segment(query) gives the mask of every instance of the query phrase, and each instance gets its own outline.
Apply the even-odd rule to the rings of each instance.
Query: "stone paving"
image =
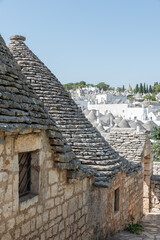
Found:
[[[155,213],[151,213],[149,214],[143,218],[142,224],[144,228],[144,230],[140,235],[132,234],[127,231],[125,231],[118,233],[114,236],[106,239],[109,240],[160,240],[160,213],[158,214]]]

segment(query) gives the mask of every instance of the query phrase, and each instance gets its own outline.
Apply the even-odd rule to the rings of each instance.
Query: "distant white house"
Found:
[[[111,93],[107,92],[109,93],[98,94],[96,95],[96,99],[98,104],[107,103],[112,103],[125,102],[127,100],[127,96],[125,95],[123,95],[120,93],[119,92],[115,94]]]

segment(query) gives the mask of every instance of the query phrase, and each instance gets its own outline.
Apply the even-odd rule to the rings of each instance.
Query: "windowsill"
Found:
[[[32,193],[30,193],[26,195],[19,198],[20,209],[22,212],[25,208],[26,209],[31,206],[38,202],[38,194]]]
[[[119,209],[118,211],[114,211],[114,217],[118,216],[120,212]]]

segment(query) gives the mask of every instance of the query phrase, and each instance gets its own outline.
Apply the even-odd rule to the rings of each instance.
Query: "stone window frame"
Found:
[[[23,152],[18,154],[19,170],[19,197],[21,197],[30,193],[31,189],[31,162],[32,158],[31,156],[31,152]]]
[[[114,190],[114,215],[117,215],[120,211],[120,186],[117,186]]]
[[[40,178],[40,157],[39,159],[40,151],[38,150],[34,150],[36,151],[28,151],[24,153],[31,153],[31,166],[30,173],[31,175],[30,190],[27,194],[20,196],[19,194],[19,199],[20,203],[26,201],[35,197],[39,195],[40,187],[39,188]],[[20,153],[21,154],[20,152],[18,155],[18,157]]]

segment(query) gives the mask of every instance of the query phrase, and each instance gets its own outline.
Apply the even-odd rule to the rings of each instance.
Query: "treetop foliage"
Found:
[[[159,93],[160,91],[160,83],[156,82],[155,82],[153,86],[140,83],[141,84],[136,84],[136,86],[134,90],[134,94],[135,93],[147,94],[146,100],[147,99],[154,101],[155,101],[155,94]],[[68,90],[76,90],[77,88],[81,88],[91,86],[99,88],[101,90],[107,91],[108,90],[115,89],[109,86],[111,85],[104,83],[106,82],[101,82],[96,85],[92,84],[88,84],[84,81],[80,81],[80,82],[73,83],[69,83],[62,85]],[[124,84],[122,87],[118,87],[117,90],[117,91],[122,92],[124,92],[126,88],[125,88]]]
[[[160,126],[156,126],[152,128],[151,133],[151,138],[154,140],[160,140]]]
[[[109,85],[103,82],[98,83],[97,85],[91,84],[86,84],[86,83],[85,81],[82,81],[74,83],[69,83],[62,85],[68,90],[72,90],[70,89],[76,90],[77,88],[81,88],[90,86],[99,88],[101,90],[103,89],[105,91],[109,89]]]
[[[159,161],[160,163],[160,140],[156,141],[153,145],[154,161]]]

